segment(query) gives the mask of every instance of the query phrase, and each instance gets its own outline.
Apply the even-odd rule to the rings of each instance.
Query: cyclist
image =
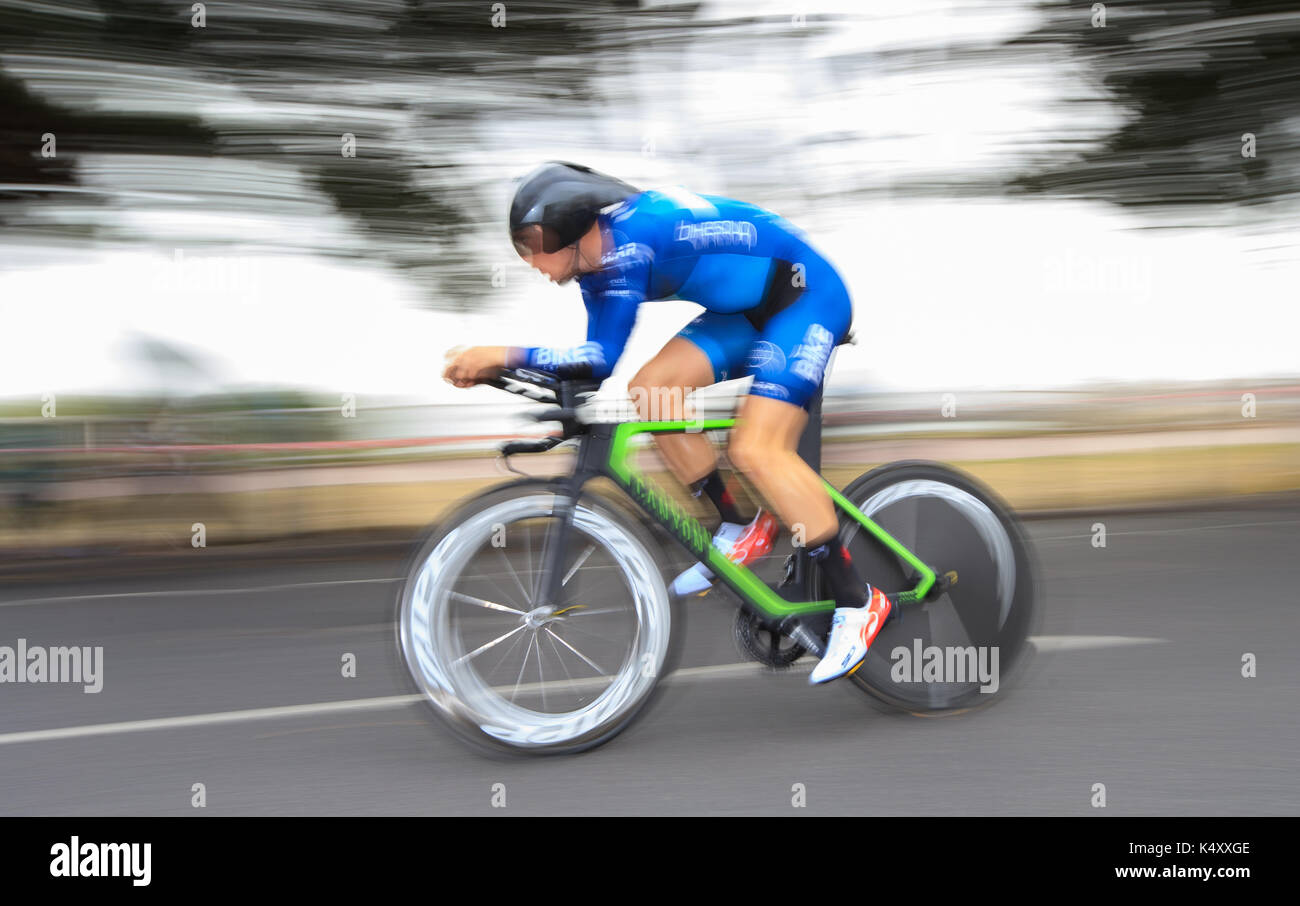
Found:
[[[747,477],[787,527],[801,526],[810,555],[821,563],[837,603],[825,655],[809,676],[812,683],[824,683],[857,670],[881,627],[896,614],[897,604],[862,580],[839,538],[835,509],[816,472],[796,454],[796,445],[808,418],[807,405],[821,384],[832,348],[845,337],[852,319],[851,299],[837,272],[794,225],[775,214],[744,202],[677,189],[644,191],[580,165],[552,161],[523,177],[512,201],[508,223],[515,248],[528,264],[559,285],[577,279],[588,315],[587,342],[572,348],[489,346],[453,351],[443,376],[456,386],[469,386],[496,375],[501,368],[525,366],[570,377],[606,378],[620,357],[642,302],[671,298],[692,300],[705,308],[628,382],[642,418],[683,420],[685,394],[701,386],[753,374],[753,383],[737,414],[728,449],[730,462]],[[702,434],[657,434],[654,439],[672,472],[698,496],[707,496],[723,519],[713,543],[735,562],[748,563],[770,550],[778,528],[774,519],[762,510],[746,523],[720,473],[713,444]],[[712,575],[702,566],[679,577],[673,588],[679,594],[706,588]],[[667,408],[650,415],[651,400]]]

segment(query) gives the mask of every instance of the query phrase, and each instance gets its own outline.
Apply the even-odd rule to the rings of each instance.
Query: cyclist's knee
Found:
[[[651,359],[644,364],[629,381],[629,388],[635,388],[650,389],[667,385],[674,383],[670,369],[656,357]]]
[[[739,432],[733,435],[728,446],[728,457],[734,466],[743,473],[748,475],[768,473],[777,464],[782,453],[780,449],[764,441],[761,436],[753,432]]]
[[[675,420],[684,418],[685,400],[688,391],[663,370],[656,367],[653,362],[643,367],[629,382],[629,392],[639,413],[642,418],[660,420]]]
[[[629,391],[647,398],[657,394],[669,396],[674,399],[682,398],[690,392],[714,382],[714,367],[708,355],[698,345],[680,337],[675,337],[667,343],[663,349],[645,364],[641,368],[629,382]]]

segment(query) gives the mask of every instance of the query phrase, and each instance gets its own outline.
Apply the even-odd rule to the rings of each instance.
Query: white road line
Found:
[[[670,684],[676,681],[698,679],[719,679],[754,676],[773,672],[754,662],[742,662],[680,669],[674,672],[663,680],[663,684]],[[557,678],[545,684],[548,690],[564,691],[571,688],[584,689],[600,689],[610,684],[609,677],[592,677],[574,680]],[[814,662],[813,658],[806,657],[791,666],[788,672],[801,673],[811,672]],[[519,684],[518,692],[534,692],[539,690],[543,684],[539,682]],[[512,684],[491,687],[493,691],[508,696],[516,690]]]
[[[405,577],[399,577],[354,579],[291,583],[252,587],[176,589],[165,590],[57,596],[9,601],[0,601],[0,607],[11,607],[58,602],[71,602],[129,598],[212,595],[269,592],[299,588],[324,587],[354,584],[393,583],[403,582]],[[590,570],[615,570],[615,566],[596,565],[585,567]],[[490,574],[481,575],[465,573],[461,577],[467,579],[491,577]]]
[[[370,578],[281,584],[265,586],[205,589],[181,589],[59,596],[0,602],[0,607],[9,607],[56,602],[69,602],[125,598],[131,598],[233,594],[274,591],[297,588],[320,587],[356,584],[391,583],[403,581],[403,576],[390,578]]]
[[[287,719],[337,713],[398,708],[424,700],[421,694],[404,695],[212,713],[0,734],[0,745],[50,741],[161,730],[180,729],[250,721]],[[1078,650],[1163,643],[1166,639],[1114,636],[1035,636],[1029,640],[1040,651]],[[683,681],[749,677],[771,673],[764,666],[746,662],[687,668],[676,671],[664,680],[665,684]],[[815,661],[809,657],[799,661],[786,672],[796,674],[809,673]],[[601,685],[604,679],[578,680],[578,685]],[[520,685],[520,691],[530,690],[539,684]],[[509,692],[514,686],[502,686],[496,691]]]
[[[1236,528],[1300,524],[1300,520],[1278,520],[1276,521],[1224,524],[1180,528],[1148,529],[1117,531],[1107,531],[1107,537],[1118,536],[1158,534],[1176,534]],[[1031,533],[1031,539],[1035,542],[1087,539],[1095,537],[1091,534],[1082,534],[1062,536],[1033,537]]]
[[[1069,651],[1168,643],[1169,639],[1147,637],[1103,636],[1068,635],[1064,636],[1032,636],[1029,640],[1039,652]]]
[[[407,695],[292,706],[288,706],[184,716],[11,733],[0,735],[0,745],[158,730],[206,726],[225,723],[289,718],[352,711],[372,710],[399,707],[422,699],[421,695]]]

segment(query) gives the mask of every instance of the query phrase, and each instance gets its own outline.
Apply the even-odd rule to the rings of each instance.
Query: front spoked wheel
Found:
[[[860,688],[893,707],[915,712],[949,712],[988,703],[1022,669],[1029,650],[1027,641],[1035,616],[1035,577],[1029,549],[1015,516],[993,493],[965,474],[933,462],[900,462],[863,475],[844,490],[845,497],[938,573],[945,588],[922,602],[902,604],[901,617],[882,629],[853,679]],[[909,566],[885,549],[855,521],[843,515],[840,535],[864,578],[888,593],[914,588],[919,578]]]
[[[640,526],[591,494],[582,496],[576,506],[566,540],[559,598],[545,603],[541,598],[545,549],[559,519],[557,486],[529,480],[492,492],[464,507],[423,545],[408,573],[400,601],[399,640],[403,658],[417,686],[438,714],[466,739],[496,748],[533,753],[573,752],[598,745],[625,727],[650,698],[669,654],[672,629],[670,601],[652,542]]]

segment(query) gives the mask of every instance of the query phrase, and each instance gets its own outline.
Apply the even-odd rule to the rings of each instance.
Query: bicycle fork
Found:
[[[564,581],[562,573],[567,551],[568,540],[573,524],[576,503],[586,480],[585,476],[576,476],[565,483],[564,490],[556,494],[553,512],[558,518],[551,520],[545,538],[541,568],[534,591],[534,607],[553,606],[561,599]]]

